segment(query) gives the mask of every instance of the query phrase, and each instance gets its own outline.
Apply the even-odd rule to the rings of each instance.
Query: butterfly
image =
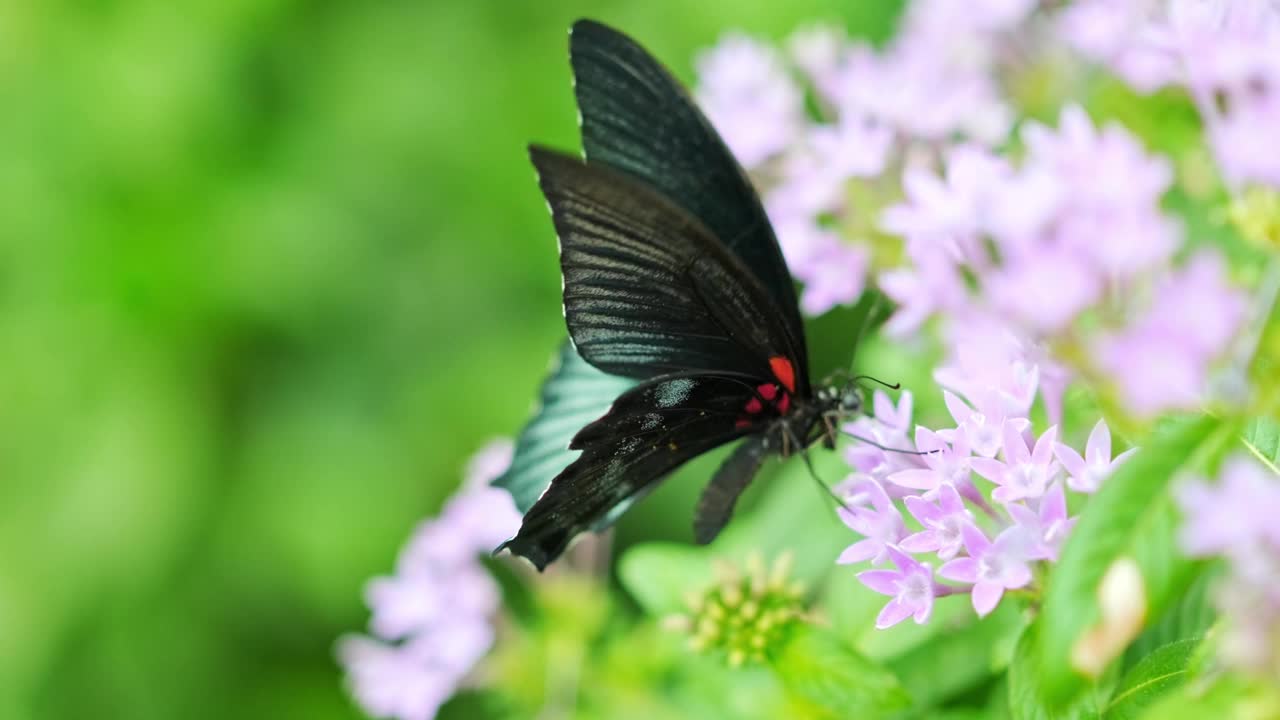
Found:
[[[765,211],[745,172],[682,85],[652,56],[628,36],[592,20],[578,20],[570,31],[570,55],[584,151],[581,159],[533,144],[530,155],[559,240],[565,318],[571,340],[543,393],[543,410],[517,442],[516,465],[494,484],[513,488],[580,451],[553,479],[524,515],[519,533],[498,548],[529,559],[540,571],[557,558],[578,533],[603,527],[678,466],[716,447],[741,441],[714,474],[695,507],[695,541],[708,544],[728,522],[736,502],[768,456],[796,454],[819,442],[834,448],[840,420],[862,410],[862,396],[854,381],[814,388],[794,284]],[[619,391],[607,409],[593,406],[585,385]],[[564,452],[544,430],[552,427],[580,427]]]

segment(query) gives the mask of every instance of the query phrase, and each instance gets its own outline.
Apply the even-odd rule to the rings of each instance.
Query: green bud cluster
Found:
[[[1228,213],[1231,222],[1244,238],[1257,245],[1270,250],[1280,250],[1280,191],[1256,186],[1244,191],[1232,200]]]
[[[725,562],[716,562],[713,568],[717,581],[704,591],[692,593],[685,598],[690,614],[670,616],[664,623],[668,628],[689,633],[689,647],[696,652],[723,653],[731,667],[738,667],[749,661],[760,663],[783,641],[793,624],[806,620],[803,601],[805,590],[803,583],[789,580],[794,558],[789,552],[777,557],[768,569],[761,555],[753,552],[747,559],[744,570]]]

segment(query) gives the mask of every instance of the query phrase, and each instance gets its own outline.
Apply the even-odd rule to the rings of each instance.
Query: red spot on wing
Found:
[[[791,361],[787,358],[783,356],[774,356],[769,359],[770,366],[775,376],[789,392],[795,393],[795,370]]]
[[[781,415],[786,415],[790,406],[790,394],[783,393],[775,405]]]
[[[777,386],[771,383],[760,384],[756,389],[758,394],[766,401],[773,401],[777,393]]]
[[[748,419],[744,418],[738,418],[735,423],[735,428],[740,429],[747,428],[752,425],[752,421]]]
[[[753,398],[749,400],[745,407],[746,412],[750,414],[760,413],[763,408],[761,401],[757,398]]]

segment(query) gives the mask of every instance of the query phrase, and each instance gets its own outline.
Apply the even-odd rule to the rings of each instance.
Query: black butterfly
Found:
[[[581,121],[585,161],[534,145],[529,151],[560,240],[565,318],[577,355],[603,373],[640,381],[617,396],[605,414],[579,430],[568,447],[582,454],[563,469],[527,511],[518,534],[502,546],[543,568],[561,554],[575,534],[601,526],[679,465],[713,448],[746,437],[715,474],[698,503],[694,525],[696,541],[709,543],[729,520],[735,502],[769,454],[789,455],[820,441],[834,447],[838,420],[861,409],[861,395],[854,384],[815,391],[811,386],[806,345],[793,282],[760,201],[740,165],[676,79],[638,44],[619,32],[590,20],[579,20],[571,29],[570,54]],[[572,384],[595,376],[575,364],[572,347],[544,391],[544,413],[579,419],[585,407],[573,407]],[[499,485],[527,484],[530,466],[553,465],[562,451],[528,429],[516,447],[519,478],[499,478]]]

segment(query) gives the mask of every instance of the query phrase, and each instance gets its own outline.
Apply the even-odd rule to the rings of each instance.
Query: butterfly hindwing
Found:
[[[517,437],[510,468],[491,483],[510,492],[520,513],[527,512],[556,475],[575,460],[580,452],[569,449],[570,441],[583,427],[606,413],[616,397],[635,384],[632,380],[603,373],[584,361],[566,339],[559,352],[555,364],[541,388],[539,404],[532,417]]]
[[[684,88],[653,56],[624,34],[594,21],[578,20],[570,32],[570,53],[585,156],[590,163],[606,164],[636,178],[689,211],[737,256],[768,293],[795,353],[793,358],[801,369],[801,393],[807,393],[807,355],[793,281],[760,200],[743,170]]]
[[[768,295],[737,257],[728,251],[698,219],[646,185],[608,167],[599,166],[534,146],[530,151],[558,233],[564,284],[564,310],[570,335],[583,358],[607,373],[643,379],[682,371],[729,372],[765,379],[778,376],[794,395],[804,376],[798,353]]]
[[[751,385],[733,377],[701,374],[684,374],[647,381],[622,394],[603,417],[581,429],[570,447],[583,450],[581,455],[552,481],[547,490],[526,514],[518,535],[502,546],[530,560],[540,569],[558,556],[576,534],[597,525],[616,506],[649,489],[652,484],[688,460],[740,436],[759,430],[760,424],[743,422],[742,409],[754,397]]]

